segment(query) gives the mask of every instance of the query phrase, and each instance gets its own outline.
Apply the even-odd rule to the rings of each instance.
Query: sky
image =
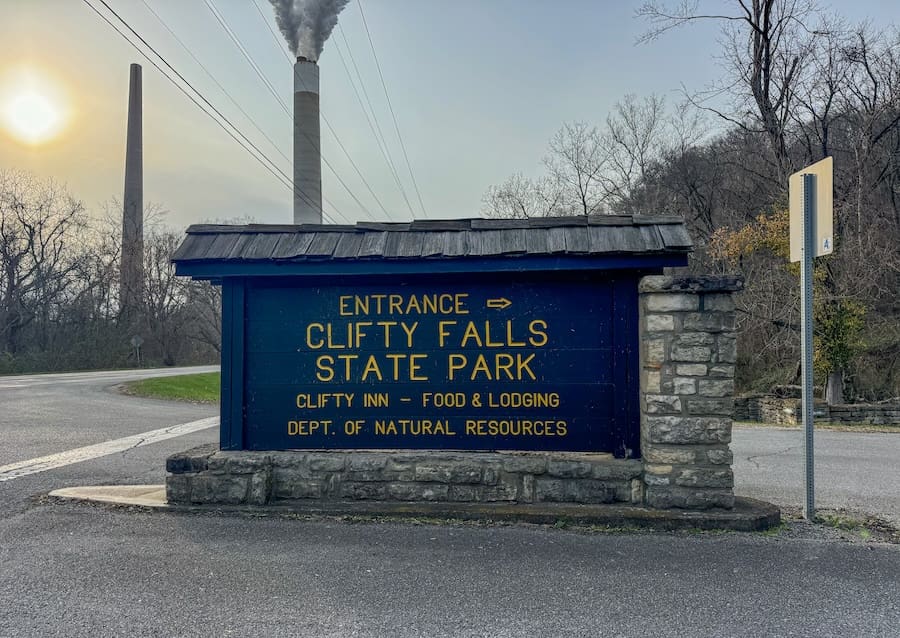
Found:
[[[719,78],[717,24],[696,24],[668,33],[647,45],[635,43],[648,25],[635,15],[638,0],[351,0],[321,58],[321,96],[325,213],[335,221],[435,219],[479,216],[484,191],[516,172],[537,176],[550,137],[564,122],[583,121],[599,125],[623,96],[659,94],[674,106],[684,88],[698,91]],[[293,194],[195,106],[81,0],[0,0],[0,114],[16,108],[39,120],[56,120],[57,131],[44,131],[45,141],[28,140],[0,125],[0,170],[19,169],[61,182],[96,215],[110,199],[122,198],[129,63],[143,65],[144,198],[167,211],[166,222],[176,228],[201,222],[243,219],[263,223],[290,223]],[[291,174],[292,121],[201,0],[106,0],[133,28],[287,174]],[[289,109],[293,72],[267,0],[209,0]],[[833,1],[830,6],[852,22],[869,19],[876,23],[896,22],[894,0]],[[382,154],[351,82],[355,64],[405,191],[404,198]],[[361,17],[360,1],[424,210],[419,205]],[[37,102],[22,98],[28,87],[42,97]],[[719,8],[720,0],[705,0],[700,7]],[[88,0],[108,15],[100,0]]]

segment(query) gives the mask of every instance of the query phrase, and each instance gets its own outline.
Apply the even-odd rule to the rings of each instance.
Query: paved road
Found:
[[[853,433],[819,429],[815,434],[815,475],[817,507],[841,508],[878,515],[900,525],[900,439],[900,433]],[[769,501],[784,507],[800,507],[804,500],[805,488],[803,432],[798,428],[752,427],[735,427],[733,434],[734,469],[737,493]]]
[[[214,428],[0,482],[0,636],[895,636],[900,621],[896,583],[900,577],[900,547],[824,539],[822,531],[797,524],[787,534],[586,534],[537,527],[434,527],[113,511],[105,507],[35,501],[33,496],[70,485],[162,482],[164,456],[216,438]],[[215,409],[118,396],[109,388],[132,376],[129,372],[0,379],[0,465],[213,416]],[[735,432],[738,492],[790,502],[799,488],[785,487],[795,470],[772,470],[779,455],[790,460],[793,430],[742,429]],[[885,493],[896,484],[896,438],[822,433],[822,471],[854,476],[871,488],[870,477],[883,475]],[[856,478],[822,482],[824,504],[853,493]]]

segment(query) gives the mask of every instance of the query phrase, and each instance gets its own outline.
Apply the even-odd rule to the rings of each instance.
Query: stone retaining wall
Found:
[[[736,398],[734,416],[735,420],[778,424],[783,425],[797,425],[802,423],[802,401],[796,398],[786,398],[768,395],[748,395]],[[900,424],[900,404],[849,404],[830,406],[823,402],[817,401],[814,406],[814,417],[817,422],[839,424],[853,424],[864,423],[873,425]]]
[[[642,503],[642,463],[638,460],[615,459],[606,454],[556,453],[501,453],[422,451],[332,451],[318,452],[296,451],[270,452],[222,451],[213,446],[205,446],[167,458],[167,495],[169,502],[180,504],[236,504],[259,505],[315,500],[326,501],[352,500],[524,503],[547,502],[587,503]]]

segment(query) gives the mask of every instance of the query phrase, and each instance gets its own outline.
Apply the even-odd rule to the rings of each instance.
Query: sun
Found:
[[[8,76],[0,89],[0,124],[11,137],[26,145],[35,146],[50,142],[62,133],[68,120],[68,110],[65,98],[60,89],[47,77],[32,69],[27,69]]]

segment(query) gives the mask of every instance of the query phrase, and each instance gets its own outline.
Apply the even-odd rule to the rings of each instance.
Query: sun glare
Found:
[[[32,69],[9,74],[0,87],[0,124],[10,136],[22,143],[29,145],[38,145],[51,141],[60,135],[65,127],[68,117],[66,100],[61,90],[50,80]]]

